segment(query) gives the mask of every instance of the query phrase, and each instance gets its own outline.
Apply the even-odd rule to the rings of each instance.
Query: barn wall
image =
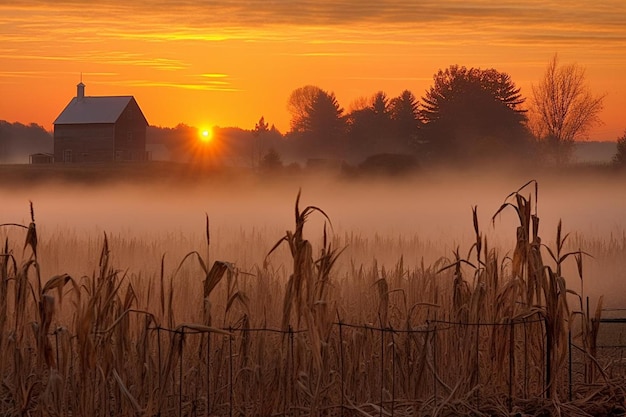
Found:
[[[55,125],[54,132],[54,159],[56,163],[70,162],[75,163],[110,162],[114,160],[114,142],[115,130],[113,124],[79,124],[75,125]],[[71,151],[71,161],[65,161],[66,151]]]
[[[119,161],[134,161],[146,159],[146,137],[147,123],[139,107],[133,98],[129,103],[120,116],[116,124],[115,131],[115,159]]]

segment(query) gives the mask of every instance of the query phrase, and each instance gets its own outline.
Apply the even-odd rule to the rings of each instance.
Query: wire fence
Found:
[[[436,408],[451,397],[462,398],[479,411],[487,398],[502,397],[510,413],[517,400],[548,397],[550,377],[561,397],[571,399],[576,387],[593,382],[601,368],[604,378],[626,373],[622,332],[604,327],[620,325],[626,330],[626,319],[605,319],[599,324],[613,338],[601,337],[595,346],[575,345],[571,332],[568,337],[566,364],[550,376],[549,362],[544,318],[536,316],[502,322],[472,322],[433,318],[419,326],[400,328],[349,323],[338,319],[322,332],[304,329],[249,328],[246,323],[218,329],[190,324],[172,328],[151,325],[147,327],[142,354],[127,359],[153,361],[153,374],[149,377],[162,400],[163,415],[189,416],[210,415],[277,415],[292,416],[309,415],[311,410],[323,410],[324,415],[346,416],[360,410],[372,415],[392,415],[396,412],[410,413],[425,406]],[[57,363],[65,364],[65,372],[76,370],[77,345],[67,351],[60,347],[59,332],[54,332]],[[120,378],[130,387],[134,386],[133,375],[120,370]]]
[[[268,410],[286,415],[297,415],[300,407],[326,408],[340,415],[357,404],[371,404],[377,407],[381,416],[388,410],[418,406],[425,401],[432,401],[434,406],[452,393],[461,396],[470,393],[475,407],[480,408],[481,398],[506,393],[508,408],[512,408],[513,398],[528,398],[546,395],[545,359],[530,356],[537,352],[532,346],[545,344],[541,331],[543,320],[536,318],[500,323],[472,323],[441,320],[433,320],[416,329],[400,329],[334,322],[320,352],[314,352],[308,330],[231,327],[222,329],[231,335],[226,336],[183,326],[176,329],[151,326],[150,331],[156,335],[159,369],[165,369],[173,350],[164,348],[163,344],[178,345],[177,375],[173,371],[168,381],[159,380],[158,385],[168,399],[170,408],[178,407],[178,415],[196,415],[202,410],[220,415],[248,415],[247,410],[256,410],[266,400]],[[509,343],[497,346],[493,344],[494,336],[503,336]],[[166,349],[171,353],[169,359],[163,356]]]

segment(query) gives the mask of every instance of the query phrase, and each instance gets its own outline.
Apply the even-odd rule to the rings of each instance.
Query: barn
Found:
[[[85,96],[85,86],[82,82],[77,85],[77,94],[54,121],[54,161],[62,163],[95,163],[121,161],[141,161],[146,160],[146,131],[148,123],[136,101],[133,96]]]

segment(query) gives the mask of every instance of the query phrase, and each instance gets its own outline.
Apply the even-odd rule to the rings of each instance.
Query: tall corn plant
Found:
[[[237,304],[243,312],[241,320],[247,322],[249,316],[248,299],[245,293],[238,288],[237,271],[233,264],[221,261],[214,261],[210,269],[208,265],[210,260],[210,247],[211,241],[208,216],[207,214],[205,231],[206,243],[206,258],[196,251],[189,252],[185,255],[174,272],[170,281],[169,290],[165,289],[163,266],[163,259],[161,270],[160,309],[161,317],[166,317],[170,328],[176,328],[174,335],[171,339],[164,363],[159,371],[159,379],[165,381],[172,377],[177,364],[183,359],[184,330],[192,330],[204,334],[198,348],[198,356],[202,356],[210,344],[211,336],[214,332],[232,338],[232,333],[213,327],[214,317],[212,309],[212,295],[220,282],[227,276],[226,303],[223,319],[223,326],[230,327],[232,319],[227,323],[229,313]],[[175,278],[180,272],[186,262],[195,259],[202,272],[203,277],[202,322],[175,325],[173,307],[173,283]],[[216,372],[220,374],[224,355],[226,339],[222,339],[222,347],[219,351],[219,357],[216,361],[218,368]],[[167,398],[161,391],[157,403],[158,410],[160,414]],[[209,389],[209,379],[207,375],[207,389]]]
[[[314,260],[312,245],[304,236],[304,226],[309,216],[317,211],[330,223],[330,219],[322,209],[314,206],[308,206],[301,210],[299,205],[301,194],[299,189],[295,204],[295,230],[287,232],[268,252],[268,258],[283,242],[288,245],[292,258],[293,267],[287,284],[283,303],[282,322],[283,332],[292,328],[299,329],[303,322],[306,327],[310,350],[312,358],[307,371],[301,371],[297,382],[300,390],[306,398],[312,410],[319,410],[319,405],[326,395],[330,395],[327,390],[330,385],[324,382],[330,377],[328,344],[333,324],[333,310],[328,292],[332,269],[341,251],[333,247],[327,236],[326,225],[324,229],[322,247],[318,258]],[[300,341],[300,347],[304,350],[304,344]]]
[[[0,256],[0,350],[5,351],[5,346],[6,340],[4,336],[6,330],[8,309],[8,284],[9,280],[15,273],[17,267],[15,259],[9,251],[8,238],[5,241],[4,248]],[[5,361],[0,357],[0,375],[4,375]]]
[[[443,338],[439,344],[445,346],[450,351],[441,353],[446,357],[455,356],[460,366],[454,370],[457,387],[459,394],[477,389],[480,385],[478,368],[491,373],[490,386],[502,385],[506,379],[501,366],[489,370],[491,363],[481,363],[476,353],[479,345],[487,343],[491,350],[491,355],[496,363],[504,363],[508,358],[505,348],[508,344],[502,342],[506,332],[497,326],[491,327],[487,338],[481,338],[479,326],[467,326],[467,324],[492,323],[501,320],[511,320],[516,314],[516,300],[506,288],[512,288],[500,281],[501,269],[496,251],[490,250],[487,241],[479,227],[477,207],[472,207],[472,217],[475,239],[464,259],[461,255],[459,248],[455,249],[453,261],[437,270],[437,275],[447,270],[452,270],[452,280],[451,303],[446,303],[450,308],[449,315],[457,323],[452,331],[436,333],[434,337]],[[466,279],[463,272],[467,268],[473,270],[472,279]]]
[[[502,205],[493,216],[492,221],[506,208],[513,208],[517,214],[520,224],[517,229],[517,240],[512,262],[512,273],[514,277],[520,278],[525,290],[525,302],[528,309],[538,312],[544,320],[546,344],[546,370],[547,395],[552,398],[556,395],[558,371],[564,362],[568,351],[567,339],[570,323],[570,317],[567,296],[568,292],[576,294],[567,289],[565,280],[562,275],[562,262],[574,253],[562,253],[566,236],[562,237],[560,221],[557,229],[556,254],[548,247],[542,244],[539,234],[539,218],[537,212],[538,186],[537,181],[531,180],[516,191],[510,194]],[[534,184],[535,206],[534,213],[531,213],[532,201],[530,195],[527,199],[521,194],[522,190]],[[553,268],[544,263],[541,251],[542,247],[546,249],[557,265]],[[514,203],[508,200],[514,198]]]
[[[584,256],[593,257],[591,254],[581,250],[565,252],[565,248],[566,242],[569,237],[569,233],[563,235],[562,230],[562,223],[560,220],[557,227],[556,244],[556,252],[546,246],[546,248],[555,265],[555,273],[558,277],[562,277],[562,269],[563,265],[568,258],[573,257],[576,263],[577,273],[581,284],[580,293],[568,289],[567,292],[573,295],[578,301],[578,305],[579,311],[572,313],[569,320],[572,324],[576,315],[580,315],[580,332],[579,336],[582,343],[584,352],[587,357],[585,363],[586,369],[585,374],[586,382],[590,383],[594,381],[595,370],[597,369],[605,376],[602,368],[596,366],[595,358],[597,353],[597,338],[602,311],[603,297],[598,300],[597,308],[593,316],[587,310],[584,305],[584,283],[583,262]]]
[[[12,366],[5,365],[4,359],[2,368],[8,368],[12,373],[12,377],[6,385],[10,395],[10,403],[22,414],[30,412],[33,405],[32,401],[39,382],[34,378],[27,378],[31,373],[30,355],[26,345],[22,340],[29,335],[25,333],[27,320],[33,309],[29,304],[29,292],[35,298],[35,292],[29,280],[29,272],[33,267],[38,275],[38,266],[36,261],[37,239],[33,207],[30,203],[31,219],[29,226],[13,223],[2,224],[1,227],[18,227],[26,230],[26,237],[23,249],[24,253],[29,245],[31,252],[29,258],[18,267],[17,262],[9,250],[8,241],[5,241],[5,247],[2,256],[0,276],[3,280],[0,284],[0,305],[2,316],[0,320],[1,342],[0,348],[7,352],[12,352]],[[9,318],[7,308],[10,302],[9,285],[9,280],[13,280],[13,295],[12,299],[13,309],[13,322],[9,336],[5,341],[4,336]],[[11,274],[9,267],[11,260],[13,266]]]
[[[12,388],[13,400],[22,413],[28,413],[34,405],[33,398],[41,389],[40,384],[45,384],[47,389],[58,381],[57,365],[50,341],[50,328],[54,318],[56,307],[56,300],[53,294],[57,290],[57,298],[61,303],[65,284],[74,281],[66,274],[51,277],[43,286],[37,256],[37,248],[38,242],[33,205],[31,201],[30,208],[31,221],[28,226],[16,224],[5,224],[0,226],[16,226],[27,230],[23,250],[30,249],[30,255],[18,269],[15,257],[9,252],[8,239],[5,241],[4,250],[0,257],[0,338],[0,346],[4,351],[5,345],[4,335],[7,319],[7,308],[9,300],[8,283],[11,278],[14,283],[13,305],[14,309],[14,327],[8,342],[12,345],[14,365],[13,370],[15,383]],[[34,369],[30,362],[28,350],[30,343],[26,328],[26,322],[32,313],[30,325],[33,332],[35,349],[37,360]],[[48,375],[48,382],[44,383],[44,375]],[[60,410],[58,401],[53,407]],[[33,273],[35,283],[30,282]]]

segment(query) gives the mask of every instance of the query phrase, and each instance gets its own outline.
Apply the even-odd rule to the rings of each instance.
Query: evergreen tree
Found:
[[[391,119],[393,123],[394,145],[393,152],[406,152],[415,148],[416,143],[421,122],[419,118],[418,103],[412,92],[408,90],[404,90],[399,96],[391,100],[390,105],[390,109]]]
[[[434,84],[425,95],[421,112],[424,125],[421,136],[430,155],[437,159],[451,159],[457,161],[483,161],[493,158],[497,159],[504,156],[519,156],[521,152],[528,152],[530,144],[530,134],[526,126],[526,111],[521,107],[525,100],[508,74],[492,69],[467,68],[454,65],[444,71],[440,70],[434,77]]]

